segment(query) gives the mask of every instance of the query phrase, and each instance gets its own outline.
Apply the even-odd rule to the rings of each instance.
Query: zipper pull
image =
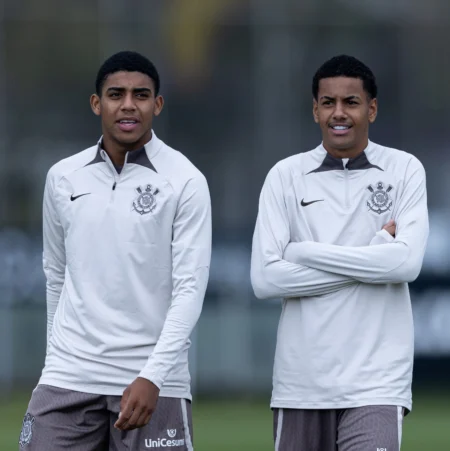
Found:
[[[116,187],[117,182],[115,181],[112,187],[113,192],[114,191]]]

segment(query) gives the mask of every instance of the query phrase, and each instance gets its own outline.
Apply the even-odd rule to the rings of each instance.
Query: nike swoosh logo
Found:
[[[85,194],[81,194],[76,196],[71,195],[70,200],[73,201],[79,198],[80,197],[91,194],[92,193],[83,193]]]
[[[301,206],[305,207],[306,206],[310,205],[314,203],[324,201],[323,199],[311,201],[309,202],[304,202],[304,199],[302,199],[301,204]]]

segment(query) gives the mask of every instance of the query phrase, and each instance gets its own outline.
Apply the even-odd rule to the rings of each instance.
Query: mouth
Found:
[[[128,132],[132,131],[138,126],[139,122],[136,118],[125,118],[117,121],[118,126],[121,131]]]
[[[341,124],[330,124],[329,127],[331,130],[333,135],[338,136],[343,136],[349,133],[349,132],[352,127],[351,125]]]

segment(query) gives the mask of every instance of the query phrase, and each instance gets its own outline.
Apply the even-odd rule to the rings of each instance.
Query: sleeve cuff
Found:
[[[152,373],[152,371],[146,368],[145,368],[139,373],[138,377],[140,377],[148,380],[151,382],[160,389],[162,388],[163,382],[161,378],[156,375]]]
[[[385,229],[381,229],[383,230],[378,231],[375,236],[372,240],[370,244],[371,245],[376,245],[390,243],[392,242],[396,239],[391,235]]]

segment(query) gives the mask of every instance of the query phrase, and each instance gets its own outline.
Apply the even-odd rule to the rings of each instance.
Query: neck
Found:
[[[125,157],[128,152],[140,149],[151,139],[152,135],[151,130],[148,136],[147,134],[137,141],[132,143],[122,143],[115,140],[111,136],[104,135],[102,139],[102,147],[106,152],[115,166],[123,166],[125,162]]]
[[[368,145],[368,139],[359,145],[351,148],[341,149],[335,148],[324,142],[323,146],[328,153],[332,156],[339,159],[348,158],[354,158],[364,152]]]

